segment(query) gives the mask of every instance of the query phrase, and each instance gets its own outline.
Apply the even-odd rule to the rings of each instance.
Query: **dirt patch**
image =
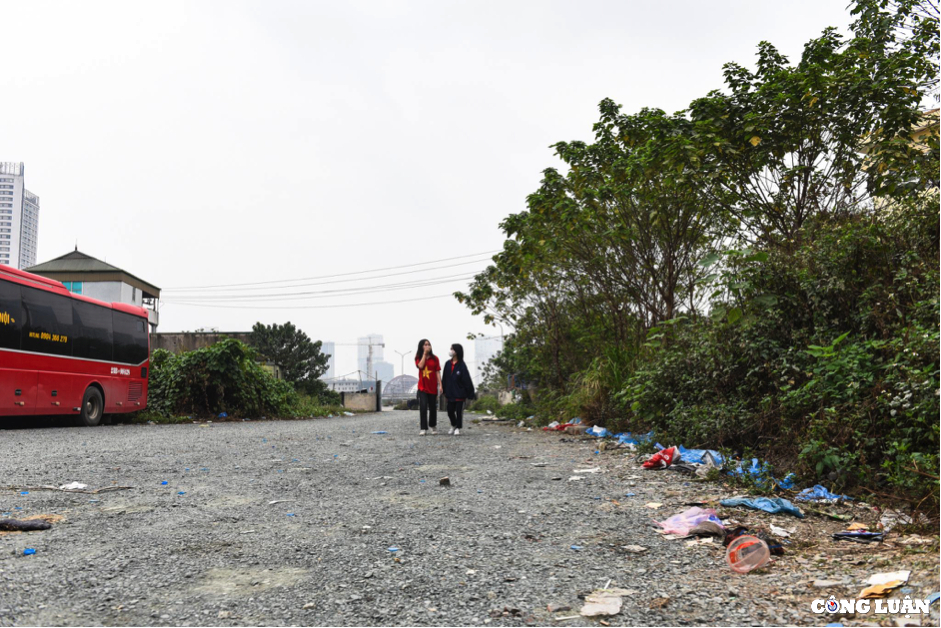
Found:
[[[297,584],[308,574],[307,570],[299,568],[259,569],[228,569],[216,568],[208,571],[203,580],[195,589],[199,592],[215,596],[250,596],[262,591],[278,587],[288,587]]]

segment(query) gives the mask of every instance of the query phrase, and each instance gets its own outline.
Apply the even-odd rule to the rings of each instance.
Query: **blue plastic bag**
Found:
[[[595,426],[586,430],[586,434],[602,438],[610,436],[610,432],[605,428],[599,426]]]
[[[840,500],[849,500],[853,499],[845,495],[840,495],[834,494],[821,485],[816,485],[811,488],[807,488],[801,491],[795,498],[796,501],[821,501],[829,503],[833,503]]]
[[[705,464],[706,462],[705,457],[707,453],[711,455],[714,461],[717,465],[721,465],[723,461],[723,458],[720,453],[714,450],[694,449],[686,449],[681,444],[678,448],[681,455],[681,459],[685,462],[696,464]]]
[[[774,498],[761,497],[753,498],[748,498],[740,496],[722,500],[721,499],[720,504],[727,507],[733,507],[740,506],[763,511],[773,514],[789,514],[803,519],[804,514],[788,500],[780,497]]]

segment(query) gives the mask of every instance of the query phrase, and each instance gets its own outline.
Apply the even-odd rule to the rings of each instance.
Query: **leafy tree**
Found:
[[[317,379],[327,370],[329,356],[321,354],[322,341],[311,341],[307,334],[289,322],[282,325],[274,324],[267,326],[259,322],[253,326],[249,342],[257,349],[260,356],[275,363],[280,367],[284,380],[294,384],[297,389],[310,394],[318,394],[325,386]]]

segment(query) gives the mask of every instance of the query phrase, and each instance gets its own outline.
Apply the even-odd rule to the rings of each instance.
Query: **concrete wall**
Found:
[[[357,410],[369,412],[375,412],[377,409],[377,395],[374,393],[355,393],[345,392],[341,394],[343,407],[353,410]]]
[[[173,353],[180,353],[207,347],[226,338],[233,338],[247,344],[249,344],[250,332],[181,332],[179,333],[159,333],[151,334],[151,350],[164,349]]]

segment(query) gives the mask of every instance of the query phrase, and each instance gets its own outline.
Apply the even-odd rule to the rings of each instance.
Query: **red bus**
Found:
[[[92,426],[99,424],[105,414],[133,412],[145,408],[147,399],[147,378],[150,356],[147,309],[123,303],[108,303],[69,292],[60,282],[5,266],[0,264],[0,416],[74,415],[81,425]]]

